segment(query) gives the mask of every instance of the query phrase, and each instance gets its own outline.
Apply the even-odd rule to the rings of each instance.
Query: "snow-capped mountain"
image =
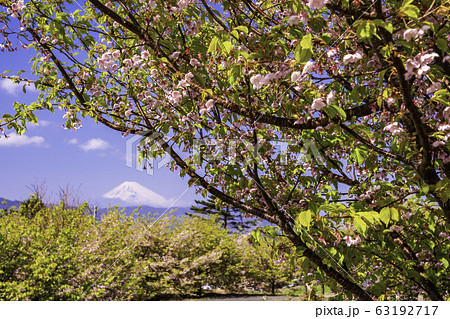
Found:
[[[131,182],[127,181],[114,188],[103,195],[103,197],[109,199],[112,204],[138,205],[145,205],[155,207],[171,207],[174,203],[173,199],[167,199],[162,196],[143,186],[136,182]]]

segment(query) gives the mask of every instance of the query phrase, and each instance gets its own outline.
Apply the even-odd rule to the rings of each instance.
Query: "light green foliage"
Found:
[[[0,300],[141,300],[175,298],[179,296],[199,295],[203,293],[202,286],[207,285],[236,292],[251,289],[269,291],[274,287],[278,288],[294,279],[296,272],[290,263],[278,261],[278,249],[263,245],[257,249],[251,246],[246,234],[229,234],[212,220],[197,218],[177,219],[173,217],[166,217],[157,222],[144,218],[133,219],[122,214],[116,209],[112,210],[99,221],[85,214],[87,206],[82,206],[71,211],[60,206],[35,210],[31,218],[26,212],[33,197],[18,209],[0,218]]]

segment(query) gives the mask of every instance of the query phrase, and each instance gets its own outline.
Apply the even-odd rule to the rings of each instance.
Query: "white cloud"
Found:
[[[38,120],[38,125],[41,127],[47,127],[53,124],[51,121],[42,120]]]
[[[44,144],[45,140],[44,138],[40,136],[36,136],[30,137],[26,135],[20,135],[16,133],[13,132],[8,135],[8,139],[4,137],[0,138],[0,147],[3,146],[7,147],[12,146],[18,147],[23,146],[30,145],[41,146]]]
[[[69,140],[68,143],[70,144],[74,144],[74,145],[78,144],[78,140],[75,138],[73,138]]]
[[[109,148],[109,143],[99,138],[94,138],[87,141],[87,142],[79,146],[85,151],[96,150],[103,150]]]
[[[27,82],[22,81],[21,83],[14,83],[12,80],[8,79],[1,79],[0,82],[0,87],[1,89],[6,91],[8,94],[13,95],[17,95],[17,93],[22,92],[23,85]],[[37,91],[33,85],[31,86],[27,86],[26,90],[29,91],[35,92]]]
[[[50,121],[42,120],[38,119],[38,123],[37,124],[31,123],[27,124],[27,127],[32,128],[41,128],[50,126],[54,124],[54,123]]]

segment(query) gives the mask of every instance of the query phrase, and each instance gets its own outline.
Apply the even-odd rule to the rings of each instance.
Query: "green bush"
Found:
[[[127,217],[116,208],[112,210],[99,221],[85,214],[88,206],[84,205],[76,209],[65,209],[62,205],[49,208],[41,207],[33,212],[33,217],[24,213],[27,205],[0,218],[0,300],[138,300],[161,299],[203,294],[202,286],[207,285],[233,292],[246,291],[250,289],[270,291],[289,282],[296,274],[291,264],[280,259],[280,243],[275,246],[261,244],[256,250],[250,243],[246,234],[229,234],[212,219],[165,217],[156,222],[152,219]]]

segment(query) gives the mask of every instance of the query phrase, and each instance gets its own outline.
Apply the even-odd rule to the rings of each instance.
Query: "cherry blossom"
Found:
[[[407,41],[411,41],[412,39],[417,37],[418,35],[418,30],[416,29],[406,29],[403,34],[403,38]]]
[[[213,99],[209,99],[206,103],[205,105],[208,110],[211,110],[214,106],[214,101]]]
[[[335,91],[332,91],[327,95],[326,100],[327,104],[329,105],[334,101],[336,97],[335,96]]]
[[[297,82],[301,79],[302,75],[300,72],[296,71],[297,72],[293,72],[291,76],[291,81],[296,83]]]
[[[261,88],[269,83],[269,79],[264,76],[260,74],[256,74],[250,78],[250,82],[252,83],[254,89],[261,89]]]
[[[177,6],[181,9],[187,9],[188,5],[189,7],[190,1],[191,0],[180,0],[177,5],[179,5]]]
[[[315,65],[315,62],[309,61],[304,65],[304,67],[302,73],[303,74],[304,74],[308,73],[312,71]]]
[[[439,82],[435,82],[431,84],[432,85],[428,87],[426,91],[427,94],[431,94],[441,89],[442,88],[442,84]]]
[[[417,55],[412,59],[408,59],[405,64],[406,73],[405,76],[406,79],[409,79],[414,75],[421,77],[430,71],[430,69],[429,65],[435,58],[439,56],[437,53],[433,52],[434,53],[420,53]]]
[[[312,9],[321,9],[325,7],[328,2],[328,0],[309,0],[308,4],[307,5]]]
[[[350,63],[354,63],[361,59],[362,59],[362,57],[361,53],[357,52],[353,54],[348,54],[343,57],[343,65],[346,65]]]
[[[300,20],[300,16],[298,15],[293,15],[295,16],[290,16],[288,21],[289,25],[295,25],[299,24]]]
[[[384,130],[389,132],[395,135],[397,135],[405,131],[400,127],[398,122],[394,122],[394,123],[389,124],[385,126]]]
[[[336,48],[331,48],[327,50],[327,56],[330,58],[338,54],[338,52]]]
[[[445,146],[445,143],[443,141],[439,140],[440,141],[436,141],[432,143],[432,146],[435,148],[442,147],[440,146]]]
[[[168,96],[168,98],[169,102],[175,105],[179,105],[181,103],[182,99],[183,98],[181,93],[179,91],[173,90]]]
[[[446,107],[443,112],[443,115],[445,119],[450,119],[450,107]]]
[[[316,98],[311,105],[311,109],[315,110],[320,111],[324,108],[325,104],[326,103],[324,103],[322,98]]]
[[[190,65],[196,68],[201,67],[201,63],[195,58],[192,58],[190,61]]]
[[[121,53],[120,50],[115,50],[112,52],[112,56],[114,59],[118,59]]]

